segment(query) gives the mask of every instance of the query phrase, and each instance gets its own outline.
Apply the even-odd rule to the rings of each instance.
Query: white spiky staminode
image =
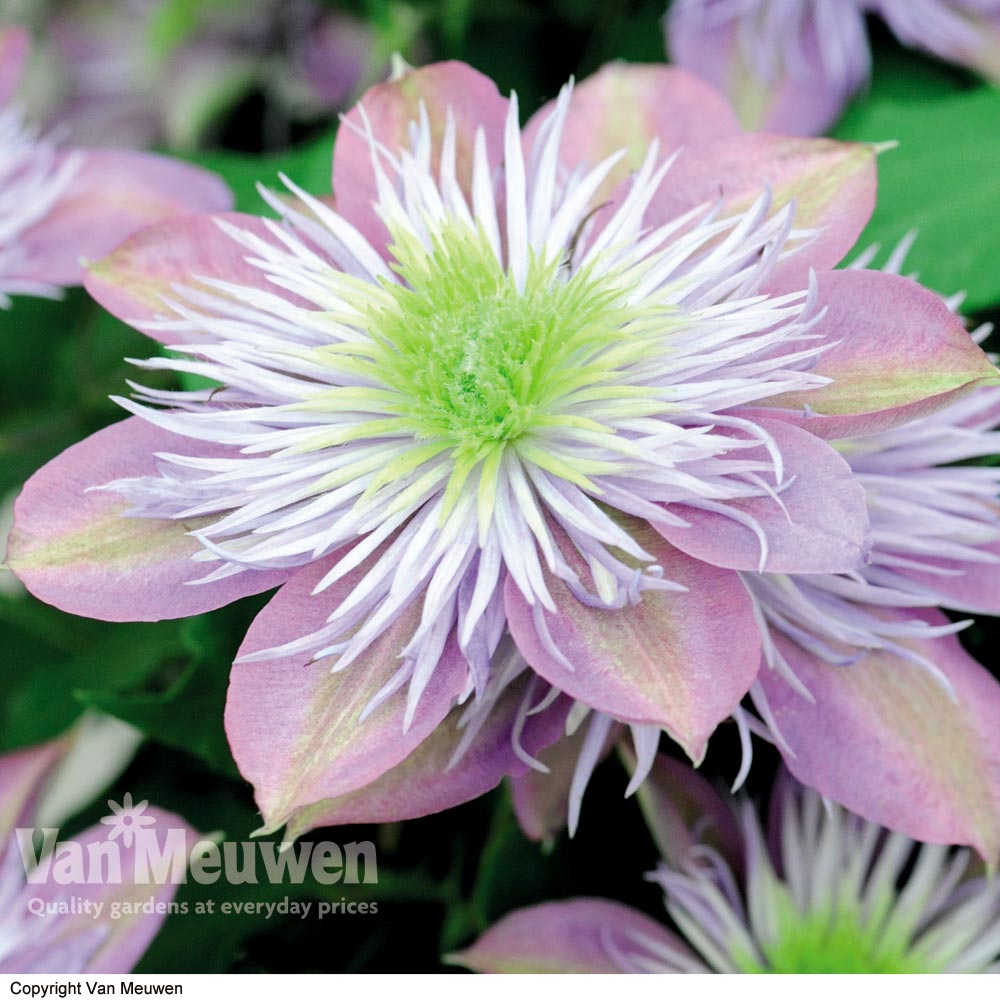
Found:
[[[23,234],[46,217],[60,199],[79,168],[79,161],[74,155],[59,159],[53,145],[25,127],[18,111],[12,108],[0,110],[0,308],[10,306],[9,295],[20,294],[51,298],[60,296],[60,288],[43,280],[27,279],[21,275],[32,264],[30,253],[21,242]]]
[[[947,682],[931,660],[904,644],[906,639],[925,639],[955,632],[969,623],[965,621],[933,628],[921,620],[886,622],[872,609],[952,606],[956,603],[929,582],[917,582],[904,575],[905,569],[918,570],[943,579],[963,571],[938,565],[940,558],[971,565],[997,562],[997,557],[984,547],[1000,539],[1000,523],[996,511],[1000,472],[996,467],[949,464],[995,454],[999,436],[995,431],[1000,394],[986,389],[940,412],[894,430],[838,443],[867,495],[873,543],[869,564],[852,574],[802,577],[744,574],[744,578],[760,613],[767,663],[795,685],[794,673],[770,639],[771,628],[780,631],[826,662],[842,665],[858,661],[868,651],[885,649],[931,672],[947,687]]]
[[[567,803],[567,829],[572,837],[579,825],[583,801],[589,782],[607,747],[614,725],[627,727],[634,755],[630,777],[624,793],[626,798],[635,794],[649,775],[654,765],[661,735],[664,731],[657,725],[625,723],[604,712],[594,710],[580,702],[575,702],[567,718],[566,735],[571,737],[583,724],[587,726],[574,767]],[[731,720],[736,724],[741,750],[741,762],[732,784],[733,792],[741,788],[749,774],[753,763],[753,735],[770,743],[776,742],[772,729],[750,712],[739,706],[731,714]],[[555,688],[547,693],[550,699],[559,693]],[[526,761],[536,769],[540,769],[537,762]],[[534,710],[527,705],[525,715]]]
[[[759,426],[722,412],[776,394],[824,385],[809,368],[826,345],[809,331],[818,315],[812,290],[771,299],[760,288],[793,239],[791,206],[772,214],[766,192],[744,215],[721,219],[706,205],[663,227],[645,226],[646,209],[669,174],[654,146],[618,202],[593,214],[591,200],[623,152],[594,167],[565,171],[558,157],[571,90],[566,87],[526,161],[513,97],[506,125],[501,179],[488,162],[483,132],[475,136],[470,198],[456,180],[456,129],[449,117],[437,171],[432,168],[431,127],[425,112],[410,126],[411,149],[393,154],[366,132],[379,196],[373,208],[399,244],[419,248],[430,266],[455,233],[489,241],[498,277],[509,275],[520,290],[534,267],[553,266],[553,282],[600,281],[613,288],[624,319],[615,344],[564,362],[571,388],[552,404],[550,422],[509,443],[498,462],[464,470],[456,489],[455,458],[446,443],[419,439],[399,411],[407,404],[370,363],[372,312],[388,307],[388,292],[402,280],[382,253],[335,211],[286,181],[298,204],[266,194],[282,221],[268,221],[268,239],[223,223],[272,290],[192,278],[150,328],[183,341],[185,359],[156,358],[140,364],[208,376],[223,388],[181,393],[137,388],[138,402],[119,400],[126,409],[172,432],[235,448],[225,459],[161,455],[160,476],[109,484],[132,502],[139,516],[211,519],[197,531],[208,581],[253,569],[298,567],[348,547],[315,589],[324,591],[366,560],[364,575],[316,634],[298,637],[279,650],[337,658],[335,670],[351,664],[411,603],[422,601],[419,625],[402,654],[400,669],[373,704],[409,683],[409,719],[453,629],[469,665],[469,693],[488,694],[491,660],[505,629],[500,581],[507,572],[536,609],[553,608],[544,572],[563,578],[582,601],[614,607],[637,601],[647,588],[676,589],[648,554],[594,500],[634,516],[676,524],[682,519],[659,505],[674,502],[727,512],[726,499],[773,495],[787,485],[777,445]],[[563,559],[555,529],[583,556],[594,583],[594,594]],[[628,339],[642,347],[632,358],[615,350]],[[602,369],[592,384],[578,382],[587,365]],[[763,446],[766,457],[738,458],[739,451]]]

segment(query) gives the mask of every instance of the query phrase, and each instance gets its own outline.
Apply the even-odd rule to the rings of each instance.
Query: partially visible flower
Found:
[[[142,734],[132,726],[113,716],[88,711],[72,728],[67,752],[61,756],[58,765],[46,781],[45,792],[34,817],[39,826],[59,826],[65,820],[93,802],[130,764],[142,740]]]
[[[380,52],[386,51],[386,46],[367,21],[336,10],[316,10],[309,3],[300,5],[298,20],[286,26],[286,52],[283,59],[272,65],[269,72],[269,85],[293,118],[321,118],[349,107],[364,89],[387,75],[388,62]],[[406,51],[413,47],[417,24],[411,22],[412,10],[404,5],[392,9],[396,47]]]
[[[849,574],[803,576],[743,574],[760,617],[765,665],[751,694],[790,770],[812,788],[868,818],[923,840],[970,843],[991,860],[1000,848],[1000,792],[993,777],[1000,766],[1000,746],[994,720],[1000,708],[1000,689],[991,674],[967,654],[952,635],[969,621],[951,622],[938,608],[994,615],[1000,613],[1000,468],[981,462],[1000,451],[1000,390],[986,386],[953,404],[896,428],[859,435],[830,431],[831,444],[844,456],[866,493],[874,542],[866,565]],[[881,769],[892,774],[894,796],[886,798],[882,779],[863,766],[870,753],[878,754]],[[898,272],[910,241],[892,253],[886,269]],[[972,335],[979,340],[991,331],[985,326]]]
[[[745,126],[801,134],[819,134],[834,122],[848,101],[869,79],[871,58],[865,22],[867,12],[880,13],[902,42],[973,69],[993,79],[1000,80],[1000,2],[996,0],[675,0],[666,17],[668,49],[672,60],[705,78],[730,98]]]
[[[606,900],[576,899],[541,905],[510,913],[452,961],[483,972],[770,973],[995,973],[1000,971],[1000,883],[986,874],[971,851],[918,843],[855,816],[784,776],[778,779],[766,830],[753,805],[743,800],[735,812],[692,770],[661,758],[654,772],[655,794],[647,799],[647,816],[666,858],[650,878],[663,887],[667,909],[681,937],[629,907]]]
[[[167,830],[182,830],[184,851],[193,851],[198,836],[178,816],[151,808],[142,818],[146,828],[109,848],[107,827],[98,824],[55,847],[54,854],[35,857],[39,842],[29,842],[29,833],[40,824],[39,810],[45,810],[46,791],[74,743],[72,736],[0,756],[0,973],[124,973],[134,968],[162,924],[178,886],[167,881],[143,884],[136,881],[136,860],[141,846],[149,858],[167,857],[180,843],[167,840]],[[89,867],[100,864],[102,876]]]
[[[333,160],[337,211],[289,183],[294,199],[268,196],[281,222],[242,216],[190,218],[146,230],[92,270],[87,288],[114,312],[184,353],[143,364],[204,375],[218,386],[188,394],[141,389],[122,405],[136,416],[77,445],[32,478],[18,502],[9,563],[31,591],[67,610],[109,619],[181,617],[283,584],[249,631],[229,688],[226,731],[270,828],[421,815],[465,799],[528,767],[564,727],[570,699],[638,726],[667,730],[697,762],[713,729],[737,708],[760,669],[760,635],[739,571],[852,572],[869,547],[865,496],[836,450],[795,423],[866,430],[894,425],[998,376],[937,296],[898,276],[830,269],[853,243],[872,206],[872,148],[739,134],[730,112],[710,89],[678,70],[612,66],[542,110],[521,132],[517,106],[467,66],[438,63],[372,89],[342,125]],[[638,112],[624,120],[614,110],[626,98]]]
[[[24,125],[18,108],[9,104],[26,53],[28,37],[19,30],[0,31],[0,305],[7,306],[11,295],[55,296],[62,287],[81,283],[84,261],[101,258],[142,226],[183,212],[227,209],[232,197],[223,182],[206,171],[158,156],[117,151],[61,151],[50,141]]]
[[[287,144],[292,122],[336,115],[365,86],[385,74],[387,59],[378,55],[375,32],[369,24],[312,0],[250,0],[236,4],[223,0],[210,0],[183,9],[155,0],[76,0],[54,4],[32,18],[41,50],[37,66],[29,75],[24,95],[32,111],[76,144],[148,147],[164,143],[177,150],[203,146],[226,115],[252,94],[261,92],[267,104],[262,138],[266,145]],[[394,11],[394,22],[401,19],[396,44],[407,46],[416,27]]]
[[[744,760],[735,782],[741,785],[752,761],[751,732],[777,743],[790,770],[803,782],[869,819],[919,839],[971,844],[990,860],[1000,851],[1000,745],[994,720],[1000,710],[1000,684],[952,638],[967,622],[952,623],[937,608],[1000,614],[1000,468],[979,461],[996,454],[1000,440],[1000,390],[988,385],[945,407],[891,429],[846,435],[837,422],[802,420],[831,440],[865,491],[873,540],[865,563],[848,573],[787,574],[744,572],[740,575],[753,600],[763,642],[763,666],[749,693],[761,720],[741,708],[733,713],[744,744]],[[583,793],[596,763],[624,733],[619,720],[579,704],[569,719],[582,730],[571,762],[569,748],[548,751],[562,763],[551,781],[529,776],[515,781],[514,802],[525,831],[541,840],[551,837],[567,823],[572,833],[578,820]],[[656,728],[630,726],[636,766],[626,794],[634,793],[648,771],[661,736]],[[884,269],[898,274],[912,237],[893,251]],[[868,251],[851,266],[870,265],[874,253]],[[987,324],[969,338],[981,341],[991,331]],[[915,328],[912,343],[917,350],[921,333]],[[961,295],[947,301],[955,309]]]
[[[804,134],[821,134],[838,116],[842,108],[867,79],[870,71],[870,56],[860,0],[675,0],[666,17],[668,49],[672,61],[702,76],[729,97],[745,127]]]
[[[867,9],[881,16],[903,44],[926,51],[944,60],[968,67],[995,82],[1000,82],[1000,0],[867,0]]]

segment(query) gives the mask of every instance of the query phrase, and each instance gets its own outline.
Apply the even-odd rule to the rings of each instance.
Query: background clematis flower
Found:
[[[675,0],[665,19],[668,47],[672,61],[699,74],[729,97],[746,127],[802,134],[817,134],[826,130],[870,77],[871,61],[865,19],[867,13],[879,14],[904,44],[970,68],[994,80],[1000,80],[1000,4],[995,0]]]
[[[990,860],[1000,852],[1000,810],[995,776],[1000,755],[992,721],[1000,709],[1000,684],[951,637],[970,622],[951,623],[938,607],[996,615],[1000,609],[1000,472],[994,466],[961,464],[997,453],[1000,391],[985,387],[939,410],[890,429],[843,437],[836,422],[804,420],[830,436],[865,491],[872,529],[872,545],[864,565],[847,574],[785,574],[744,572],[741,576],[753,600],[763,639],[763,668],[749,692],[761,719],[739,708],[733,715],[743,741],[744,759],[734,785],[739,788],[751,767],[751,733],[776,743],[795,777],[870,820],[924,841],[971,844]],[[589,719],[575,743],[549,753],[561,763],[550,778],[530,774],[514,782],[514,803],[524,831],[537,840],[549,839],[567,824],[572,834],[579,820],[582,796],[595,766],[624,734],[620,719],[577,706],[569,730]],[[625,794],[632,795],[647,775],[660,739],[657,728],[630,726],[635,769]],[[897,274],[913,237],[894,250],[884,270]],[[992,329],[985,324],[970,339],[983,340]],[[875,248],[851,266],[870,264]],[[960,295],[946,302],[955,309]]]
[[[143,884],[135,882],[133,860],[139,838],[117,838],[116,856],[122,877],[92,881],[69,874],[65,864],[57,872],[57,855],[41,876],[35,871],[33,881],[27,883],[25,864],[15,829],[30,829],[45,821],[38,818],[51,782],[73,745],[73,737],[66,738],[0,756],[0,973],[125,973],[134,967],[158,931],[178,887],[170,882]],[[144,809],[139,819],[149,827],[142,836],[155,837],[159,853],[165,853],[169,842],[160,834],[169,829],[183,829],[186,848],[193,850],[197,836],[178,816],[155,809]],[[99,823],[70,840],[86,854],[89,848],[97,849],[115,833]],[[146,914],[137,904],[155,903]]]
[[[994,0],[869,0],[868,9],[882,17],[902,43],[971,69],[996,82],[1000,82],[1000,3]]]
[[[865,489],[872,526],[873,546],[867,564],[853,574],[804,577],[748,574],[743,577],[760,613],[766,666],[751,695],[792,772],[802,781],[861,815],[921,840],[971,844],[990,860],[1000,851],[1000,801],[993,777],[1000,754],[991,719],[1000,708],[1000,687],[991,674],[967,654],[952,635],[970,622],[951,623],[937,608],[989,614],[1000,613],[1000,474],[994,466],[973,463],[997,453],[1000,393],[989,387],[897,428],[833,441]],[[912,236],[891,254],[885,270],[899,272]],[[870,752],[878,752],[880,765],[876,772],[864,765]],[[971,334],[982,341],[992,330],[987,324]],[[954,296],[947,305],[956,308],[962,296]],[[870,262],[866,253],[853,267]]]
[[[311,0],[256,0],[235,4],[222,0],[209,0],[180,13],[161,0],[77,0],[34,8],[22,4],[19,16],[31,25],[39,39],[39,55],[21,92],[32,113],[75,144],[149,147],[164,143],[174,149],[189,150],[210,142],[230,112],[251,95],[259,92],[268,103],[261,139],[267,146],[288,144],[292,121],[329,118],[346,106],[364,86],[385,74],[387,58],[380,52],[376,30],[365,21]],[[417,28],[405,10],[394,10],[391,19],[397,45],[407,45]]]
[[[0,304],[8,306],[10,294],[56,295],[61,287],[80,283],[83,271],[82,261],[100,258],[142,226],[183,212],[225,210],[232,202],[227,186],[209,172],[159,156],[119,151],[62,151],[23,124],[18,109],[8,103],[20,72],[27,47],[27,36],[17,29],[0,31],[0,220]]]
[[[759,671],[761,636],[740,572],[849,573],[861,565],[870,543],[865,495],[837,450],[798,422],[862,433],[932,410],[997,377],[992,365],[939,298],[897,275],[828,271],[854,242],[872,206],[874,153],[869,147],[740,134],[730,111],[714,93],[680,70],[612,66],[542,110],[521,132],[517,104],[468,67],[444,63],[409,72],[368,92],[343,125],[334,153],[334,209],[287,181],[293,200],[267,195],[281,221],[234,215],[182,219],[147,229],[91,270],[87,288],[110,310],[184,354],[142,364],[210,377],[218,387],[184,394],[140,388],[121,404],[135,415],[68,450],[31,479],[17,503],[8,562],[30,591],[67,611],[111,620],[179,618],[284,584],[250,629],[233,670],[225,723],[234,754],[270,829],[420,816],[470,798],[538,763],[536,753],[563,733],[571,699],[634,725],[667,730],[697,762],[713,729],[737,708]],[[624,121],[612,109],[630,99],[642,113]]]
[[[874,541],[869,564],[851,574],[804,577],[747,574],[744,578],[761,616],[765,665],[752,696],[793,773],[806,783],[865,816],[924,840],[971,843],[990,859],[1000,851],[1000,810],[993,776],[1000,753],[992,721],[1000,707],[1000,685],[951,636],[969,622],[951,623],[937,606],[996,614],[1000,589],[1000,476],[994,467],[952,464],[996,453],[1000,395],[985,389],[966,399],[895,430],[834,441],[868,495]],[[878,769],[861,766],[877,751]]]
[[[766,829],[753,806],[744,800],[736,811],[691,769],[661,757],[647,796],[646,816],[664,854],[664,862],[648,877],[663,887],[667,909],[681,937],[636,910],[608,900],[572,899],[511,912],[451,961],[482,972],[776,973],[996,973],[1000,966],[1000,885],[984,873],[971,851],[917,843],[824,802],[818,794],[783,776],[777,782]]]

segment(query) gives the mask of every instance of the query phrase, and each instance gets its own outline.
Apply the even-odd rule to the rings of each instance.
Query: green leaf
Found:
[[[0,497],[18,488],[40,466],[70,445],[126,414],[108,396],[127,392],[126,379],[136,377],[136,370],[123,359],[147,355],[151,351],[148,338],[105,312],[80,289],[72,289],[61,302],[18,296],[8,311],[0,311],[0,341],[4,346],[4,362],[0,367]],[[163,388],[174,386],[173,373],[143,372],[141,380],[150,387]]]
[[[226,674],[213,669],[202,660],[193,657],[162,691],[134,690],[129,692],[79,691],[76,695],[82,703],[128,722],[148,735],[169,746],[195,754],[218,771],[236,777],[238,772],[228,748],[222,724],[226,686]]]
[[[971,313],[1000,302],[1000,284],[997,262],[1000,258],[1000,172],[995,168],[1000,156],[1000,91],[982,86],[970,91],[933,89],[937,99],[925,99],[924,89],[929,86],[924,77],[913,77],[920,81],[911,92],[887,87],[874,92],[870,100],[857,103],[834,134],[841,139],[880,143],[894,140],[899,146],[879,157],[879,195],[874,215],[859,241],[859,249],[877,242],[890,249],[913,228],[920,234],[906,261],[905,273],[916,272],[923,284],[945,294],[967,291],[965,309]]]
[[[183,654],[176,662],[172,673],[160,672],[158,685],[147,684],[126,690],[81,690],[76,693],[81,703],[127,721],[162,744],[194,755],[220,774],[237,778],[238,772],[229,749],[223,725],[229,671],[239,640],[249,623],[249,617],[266,598],[248,600],[213,613],[184,620],[174,624]]]
[[[185,653],[177,622],[112,624],[94,622],[66,615],[24,596],[0,595],[0,644],[4,650],[5,675],[0,690],[0,753],[55,737],[64,731],[81,715],[88,702],[79,692],[118,692],[161,683],[184,662]]]
[[[498,799],[490,833],[481,851],[476,881],[470,902],[471,916],[478,931],[482,932],[503,914],[538,899],[559,896],[566,890],[558,866],[552,865],[550,853],[525,838],[516,820],[507,788]],[[510,877],[516,870],[517,879]]]
[[[257,189],[259,183],[280,192],[284,189],[277,174],[283,173],[311,194],[318,196],[329,195],[331,191],[333,145],[335,133],[331,130],[301,146],[272,156],[257,156],[221,151],[206,153],[189,157],[191,161],[221,175],[231,187],[235,195],[237,211],[273,216],[273,212],[261,197]]]

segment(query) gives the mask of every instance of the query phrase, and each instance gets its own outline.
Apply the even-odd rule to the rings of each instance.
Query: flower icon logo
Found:
[[[134,805],[131,793],[125,793],[121,805],[112,800],[108,800],[108,805],[113,814],[102,818],[100,822],[111,827],[108,837],[111,841],[120,837],[125,847],[131,847],[137,831],[141,831],[145,827],[154,825],[156,821],[154,817],[143,815],[148,803],[146,799]]]

